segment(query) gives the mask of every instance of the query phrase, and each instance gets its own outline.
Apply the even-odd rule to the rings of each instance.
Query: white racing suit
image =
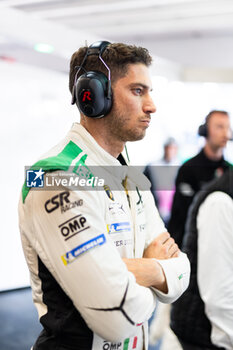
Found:
[[[40,321],[44,328],[33,347],[34,350],[106,350],[111,349],[124,350],[133,349],[140,350],[147,349],[147,322],[155,308],[156,298],[165,303],[170,303],[176,300],[188,286],[190,271],[189,261],[183,252],[176,258],[159,261],[164,271],[169,292],[165,294],[153,288],[147,288],[137,284],[134,275],[127,270],[122,258],[142,258],[144,250],[155,237],[166,230],[156,208],[150,191],[141,191],[138,182],[140,177],[127,175],[127,167],[122,166],[119,161],[103,150],[86,130],[80,124],[74,124],[67,137],[34,166],[45,171],[44,178],[45,188],[30,189],[24,184],[19,206],[19,218],[21,235],[24,252],[30,272],[33,299],[38,311]],[[65,180],[69,180],[69,169],[80,177],[92,166],[99,166],[105,173],[105,187],[100,190],[83,190],[82,185],[68,186]],[[57,188],[50,189],[52,177],[56,179]],[[63,176],[67,177],[62,182],[58,180]]]

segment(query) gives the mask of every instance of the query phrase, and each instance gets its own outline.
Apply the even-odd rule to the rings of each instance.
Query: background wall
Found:
[[[69,129],[77,114],[70,104],[70,97],[67,85],[67,78],[64,74],[16,63],[0,62],[0,94],[1,98],[0,111],[1,118],[0,139],[0,148],[1,170],[0,174],[1,194],[0,210],[1,214],[0,247],[0,290],[20,287],[28,284],[28,272],[25,264],[20,242],[18,225],[17,208],[20,190],[24,180],[24,166],[33,164],[38,158],[42,154],[58,142]]]
[[[150,128],[147,131],[146,137],[141,141],[133,143],[128,143],[128,147],[131,162],[135,164],[143,164],[162,157],[163,150],[162,146],[165,140],[171,136],[175,138],[179,145],[179,158],[181,162],[193,156],[200,148],[204,142],[204,138],[198,136],[197,132],[199,125],[203,123],[206,116],[210,110],[215,109],[227,110],[231,115],[233,112],[233,102],[232,98],[233,88],[233,84],[184,82],[175,80],[170,80],[164,77],[158,76],[153,76],[153,90],[152,95],[157,108],[156,112],[152,117]],[[233,162],[233,142],[228,142],[225,152],[225,156],[229,161]]]

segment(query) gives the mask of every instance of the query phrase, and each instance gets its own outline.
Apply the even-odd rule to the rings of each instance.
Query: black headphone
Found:
[[[103,117],[109,113],[111,109],[112,105],[112,99],[111,82],[110,69],[104,61],[101,56],[105,49],[111,42],[105,41],[98,41],[89,46],[82,62],[81,65],[75,68],[79,68],[75,76],[74,85],[72,91],[72,99],[71,104],[76,103],[81,113],[82,113],[86,116],[94,118],[99,118]],[[88,56],[97,55],[104,65],[108,71],[108,77],[103,73],[99,71],[86,71],[84,67],[83,67]],[[77,77],[81,69],[85,72],[77,80]]]
[[[206,137],[207,139],[208,135],[208,129],[206,121],[205,123],[199,126],[198,131],[198,135],[201,136]]]
[[[228,113],[224,111],[217,111],[214,110],[212,111],[207,115],[205,119],[205,123],[199,126],[198,131],[198,135],[200,136],[204,136],[202,137],[208,138],[208,121],[213,113],[217,112],[224,113],[227,115],[228,115]],[[229,139],[231,142],[233,139],[233,132],[231,129],[231,135]]]

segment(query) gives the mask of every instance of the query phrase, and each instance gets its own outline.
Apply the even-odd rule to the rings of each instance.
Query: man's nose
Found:
[[[225,134],[226,134],[228,139],[231,140],[233,137],[233,131],[229,128],[227,129]]]
[[[145,113],[149,113],[151,114],[156,112],[156,107],[151,96],[149,95],[148,95],[144,105],[144,111]]]

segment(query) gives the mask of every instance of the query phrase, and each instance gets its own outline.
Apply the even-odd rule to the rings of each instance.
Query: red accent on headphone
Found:
[[[91,97],[91,92],[89,91],[85,91],[83,94],[82,102],[83,101],[84,102],[87,98],[90,102],[92,100]]]

